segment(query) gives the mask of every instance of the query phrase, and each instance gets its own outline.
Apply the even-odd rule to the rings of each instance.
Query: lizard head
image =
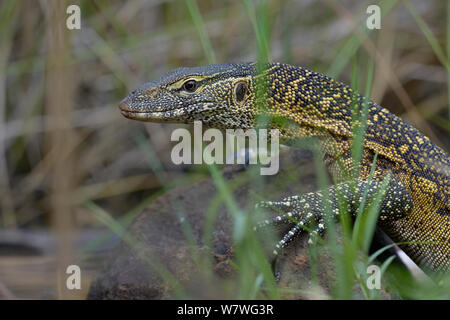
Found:
[[[191,68],[181,68],[170,71],[157,80],[144,84],[129,94],[121,103],[119,107],[125,117],[136,120],[152,122],[165,122],[192,123],[196,121],[202,121],[206,126],[222,129],[231,128],[249,128],[253,127],[255,115],[253,75],[255,71],[255,64],[249,63],[239,64],[220,64]]]

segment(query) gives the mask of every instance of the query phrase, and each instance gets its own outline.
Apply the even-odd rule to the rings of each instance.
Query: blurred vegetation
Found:
[[[120,235],[136,215],[159,195],[177,186],[186,185],[212,175],[216,180],[227,204],[239,220],[240,209],[235,206],[215,167],[174,166],[170,160],[170,132],[179,125],[144,124],[124,119],[117,110],[118,103],[134,88],[176,67],[240,61],[279,61],[307,67],[358,87],[374,100],[418,128],[448,152],[450,148],[450,79],[450,6],[444,1],[380,1],[383,16],[381,29],[370,31],[365,28],[366,8],[372,2],[343,0],[303,1],[286,0],[280,1],[164,1],[61,1],[3,0],[0,6],[0,230],[52,230],[58,238],[57,263],[61,268],[69,263],[74,255],[84,254],[109,237],[108,228]],[[70,31],[65,27],[66,6],[80,4],[82,29]],[[74,245],[74,239],[81,230],[99,228],[98,236],[82,249]],[[277,297],[267,264],[261,261],[265,282],[274,292],[267,297]],[[335,292],[337,298],[351,298],[351,285]],[[255,283],[249,283],[243,298],[260,297],[253,291]],[[409,290],[411,297],[422,297],[420,290]],[[438,292],[427,297],[445,297]]]

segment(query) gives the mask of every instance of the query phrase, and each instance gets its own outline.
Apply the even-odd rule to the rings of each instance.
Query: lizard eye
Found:
[[[183,85],[183,89],[188,92],[195,92],[198,86],[196,81],[194,80],[187,80]]]

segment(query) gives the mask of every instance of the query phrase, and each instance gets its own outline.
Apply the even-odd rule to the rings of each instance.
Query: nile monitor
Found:
[[[379,208],[379,225],[395,242],[408,242],[403,247],[407,254],[419,265],[433,270],[448,271],[450,267],[450,211],[449,190],[450,160],[448,154],[413,127],[375,103],[368,101],[350,87],[321,74],[302,68],[280,63],[268,64],[260,68],[254,63],[239,63],[175,69],[155,81],[146,83],[127,96],[119,106],[124,117],[143,121],[191,123],[197,120],[208,126],[221,129],[254,128],[260,115],[267,117],[266,127],[279,129],[281,142],[287,145],[294,145],[298,138],[317,136],[323,151],[324,160],[330,172],[342,181],[328,189],[328,201],[334,214],[338,214],[338,195],[343,194],[347,201],[349,211],[355,215],[362,198],[363,190],[367,191],[367,200],[373,197],[388,174],[390,178]],[[322,206],[323,190],[301,196],[294,196],[280,201],[263,203],[283,210],[286,214],[262,223],[290,222],[292,217],[297,218],[294,226],[277,245],[277,250],[287,244],[308,223],[316,221],[316,228],[312,234],[324,233],[324,210]],[[355,130],[355,114],[365,114],[361,111],[366,109],[365,131],[361,160],[358,166],[356,180],[345,180],[345,172],[354,169],[352,153],[352,140]],[[373,179],[368,179],[375,159]]]

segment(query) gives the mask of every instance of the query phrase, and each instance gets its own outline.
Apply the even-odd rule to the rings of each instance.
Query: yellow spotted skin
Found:
[[[254,63],[240,63],[176,69],[156,80],[145,84],[130,94],[121,104],[122,114],[129,118],[143,121],[174,122],[190,123],[198,119],[210,127],[223,128],[254,128],[258,116],[268,116],[270,128],[279,128],[283,144],[293,145],[300,138],[317,136],[324,152],[324,160],[330,172],[343,181],[354,168],[351,152],[354,128],[361,125],[361,117],[365,98],[346,85],[321,74],[299,67],[278,63],[268,64],[261,68]],[[417,130],[375,103],[368,101],[365,136],[363,142],[363,155],[357,170],[359,174],[357,187],[377,189],[377,181],[381,181],[388,173],[392,175],[393,181],[381,208],[379,224],[396,242],[416,242],[402,246],[406,253],[419,265],[433,270],[450,271],[450,160],[449,155]],[[323,220],[320,212],[321,194],[317,193],[306,198],[293,197],[274,204],[288,208],[288,216],[299,216],[302,223],[308,223],[310,216],[319,222],[317,233],[323,232]],[[280,248],[297,234],[301,227],[298,223],[280,242]],[[377,157],[373,185],[366,182],[376,153]],[[194,90],[186,85],[187,81],[194,81]],[[346,183],[338,187],[346,192]],[[338,192],[337,188],[331,187],[331,193]],[[303,209],[308,202],[309,212]],[[348,197],[351,201],[356,203],[356,198]],[[285,220],[280,217],[276,222]]]
[[[375,177],[381,179],[390,171],[404,184],[412,197],[414,205],[412,210],[403,218],[382,224],[386,232],[396,241],[401,242],[406,241],[436,243],[437,244],[411,244],[404,247],[406,252],[418,263],[434,269],[449,269],[450,257],[450,204],[449,199],[450,187],[450,161],[448,155],[417,130],[383,108],[371,102],[368,109],[367,126],[364,144],[364,153],[360,168],[360,179],[367,179],[376,151],[378,155]],[[279,65],[268,77],[272,93],[269,99],[275,114],[280,113],[304,127],[302,134],[311,135],[327,135],[331,137],[331,142],[325,140],[325,149],[330,150],[330,145],[337,145],[338,153],[331,151],[329,155],[329,167],[334,173],[339,167],[332,164],[338,155],[349,156],[352,127],[352,102],[355,98],[350,88],[323,75],[304,69],[283,65]],[[361,102],[365,98],[356,96]],[[350,170],[351,162],[347,165]]]

